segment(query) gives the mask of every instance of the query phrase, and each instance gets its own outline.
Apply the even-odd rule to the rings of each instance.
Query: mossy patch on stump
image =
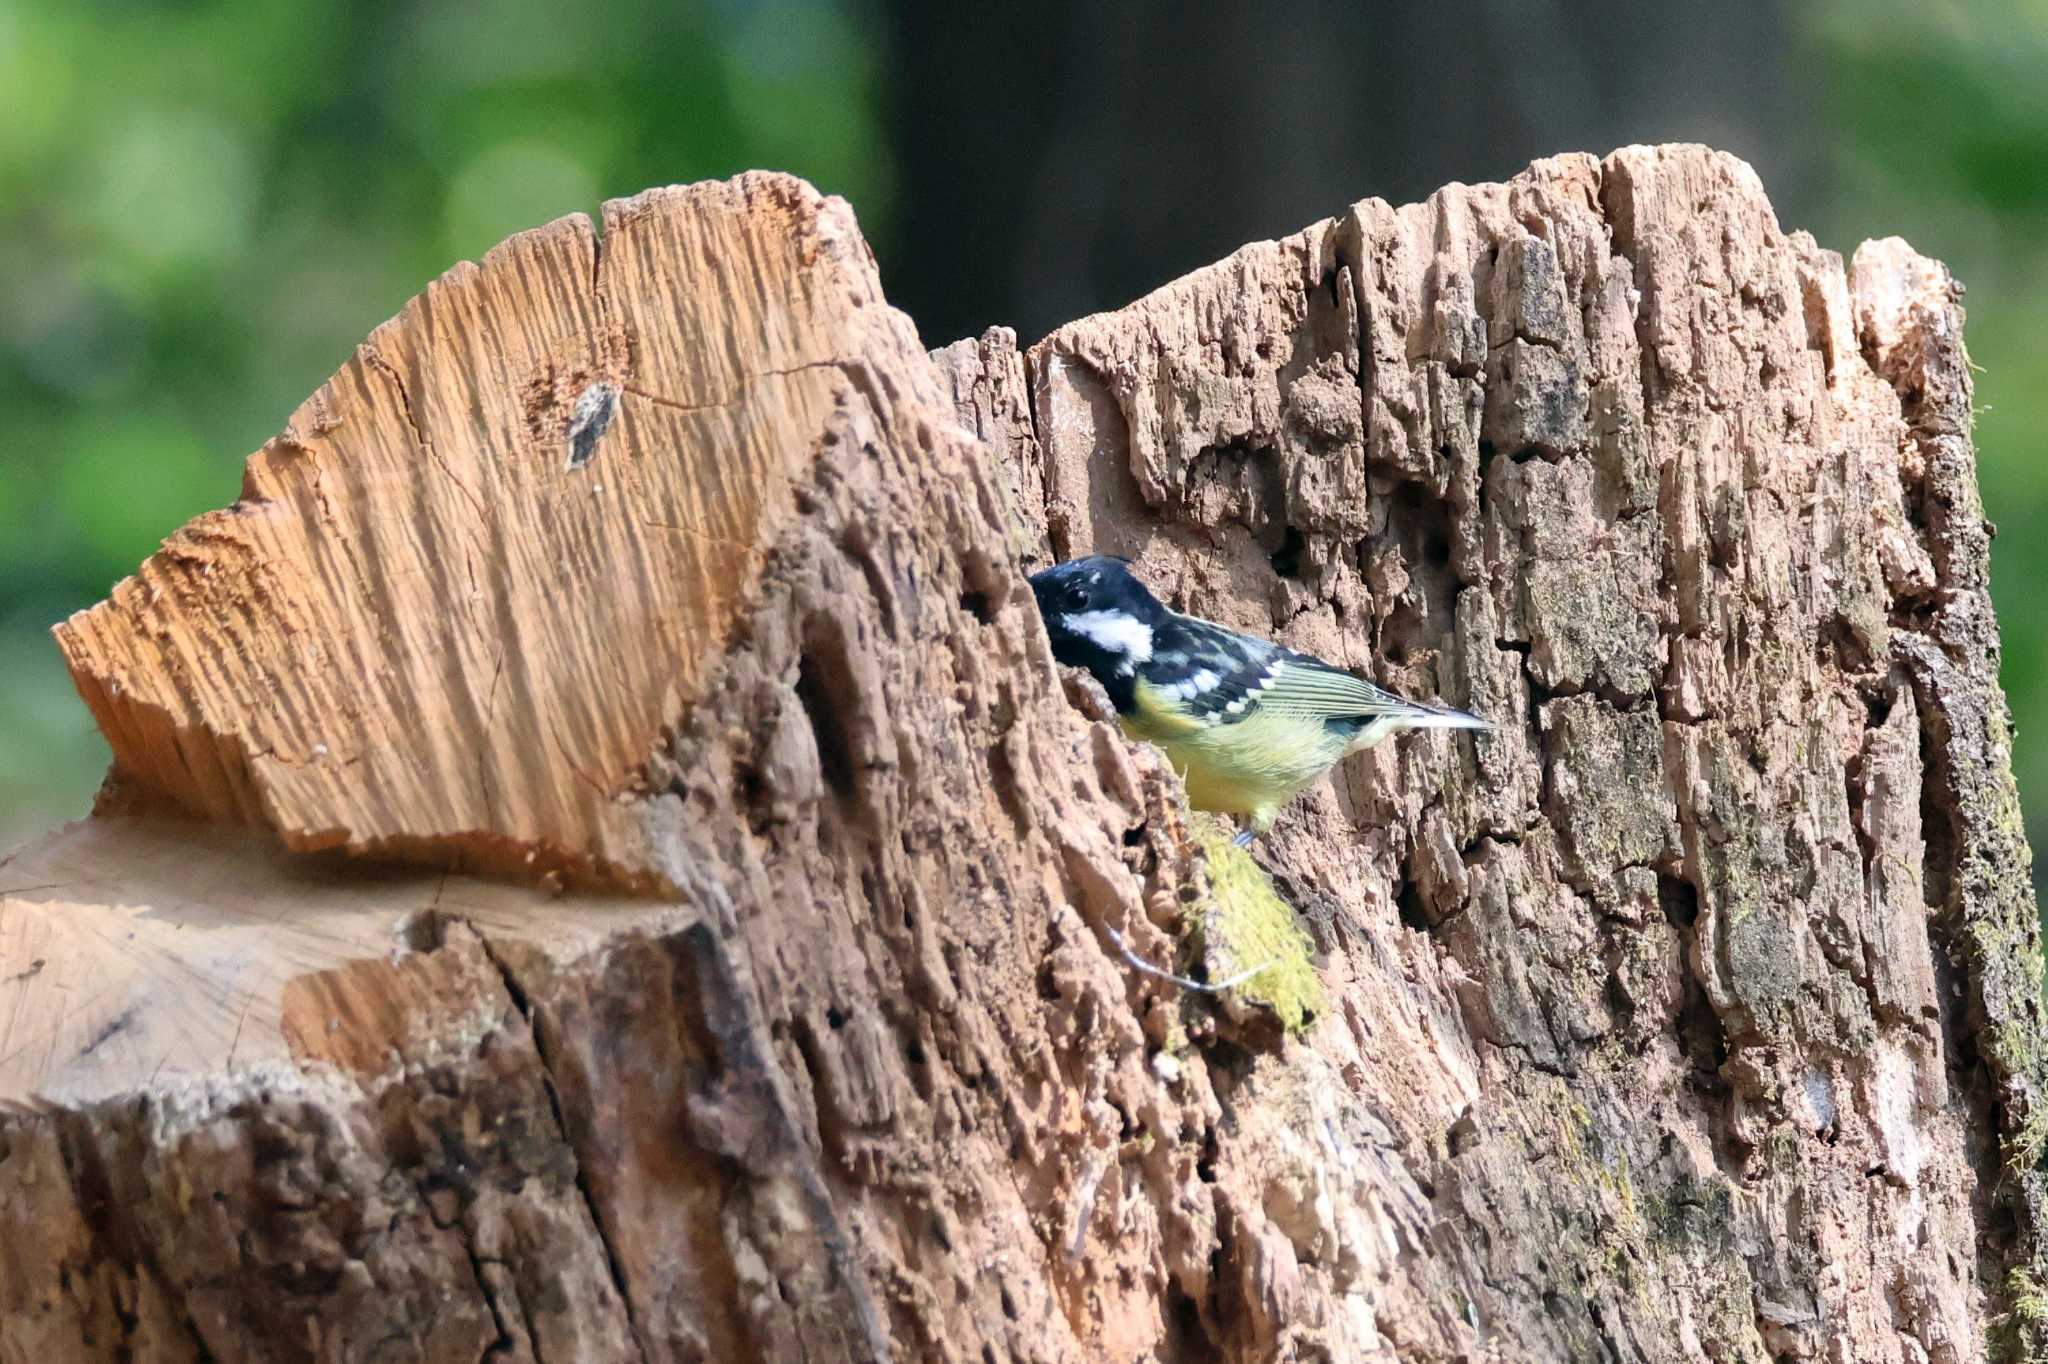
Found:
[[[1272,1008],[1289,1032],[1300,1032],[1312,1017],[1326,1010],[1323,985],[1312,958],[1313,945],[1298,923],[1294,909],[1277,892],[1269,876],[1248,851],[1233,843],[1234,828],[1222,817],[1198,811],[1191,817],[1191,830],[1205,862],[1210,893],[1189,908],[1188,927],[1198,935],[1213,979],[1219,980],[1265,963],[1264,968],[1235,988],[1243,998]]]

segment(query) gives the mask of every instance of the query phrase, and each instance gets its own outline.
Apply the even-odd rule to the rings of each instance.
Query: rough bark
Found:
[[[320,433],[349,510],[321,523],[323,478],[189,529],[65,641],[119,759],[106,810],[0,866],[0,1359],[843,1359],[1964,1360],[2035,1347],[2041,960],[2008,756],[1956,293],[1942,268],[1888,242],[1841,259],[1781,230],[1746,167],[1698,148],[1562,158],[1399,210],[1371,201],[1019,351],[1001,332],[924,357],[881,294],[843,206],[760,177],[615,207],[602,254],[538,260],[573,224],[517,239],[392,325],[490,358],[530,299],[584,298],[625,240],[710,243],[660,257],[609,302],[521,360],[405,369],[406,408],[364,401]],[[1493,717],[1493,737],[1415,736],[1354,761],[1292,809],[1259,853],[1315,933],[1329,1008],[1298,1036],[1242,1001],[1185,995],[1122,964],[1109,929],[1158,961],[1183,960],[1177,925],[1209,893],[1172,774],[1061,685],[1021,578],[1023,564],[1088,548],[1128,553],[1171,599]],[[497,504],[591,501],[592,467],[631,490],[717,487],[752,511],[727,552],[655,557],[618,508],[537,516]],[[479,588],[431,630],[410,613],[449,603],[339,569],[389,557],[397,524],[538,538],[541,548],[478,542]],[[625,440],[570,468],[574,404],[515,404],[560,351],[613,365]],[[462,874],[517,871],[527,860],[586,885],[559,897]],[[307,781],[315,714],[362,759]],[[281,842],[430,859],[427,871],[280,851]],[[493,715],[480,663],[518,656],[527,679]],[[709,354],[727,427],[690,426]],[[578,684],[604,722],[548,726]],[[169,802],[255,831],[122,812]],[[180,568],[228,536],[236,574]]]

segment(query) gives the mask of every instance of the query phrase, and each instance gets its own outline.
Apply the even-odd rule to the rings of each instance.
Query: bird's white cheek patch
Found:
[[[1062,616],[1065,629],[1090,640],[1105,651],[1122,656],[1121,672],[1130,673],[1137,664],[1149,661],[1152,657],[1153,631],[1149,625],[1121,611],[1096,610]]]

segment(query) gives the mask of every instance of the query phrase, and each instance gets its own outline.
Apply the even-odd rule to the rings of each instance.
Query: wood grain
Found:
[[[117,780],[210,819],[272,828],[295,850],[342,848],[532,873],[600,874],[648,882],[652,868],[617,805],[718,654],[835,407],[850,390],[849,368],[917,353],[914,332],[884,307],[871,260],[845,207],[788,178],[758,175],[607,204],[603,247],[581,215],[511,238],[478,263],[456,266],[375,333],[249,464],[241,501],[184,527],[110,597],[56,630],[74,679],[113,748]]]
[[[366,1075],[379,1073],[402,1038],[458,1037],[478,1004],[446,980],[391,962],[427,960],[454,920],[572,954],[626,927],[660,917],[665,907],[644,900],[574,897],[421,869],[359,867],[339,857],[297,857],[250,833],[174,820],[112,818],[79,821],[12,855],[0,867],[0,1104],[83,1106],[152,1086],[218,1079],[318,1062]]]

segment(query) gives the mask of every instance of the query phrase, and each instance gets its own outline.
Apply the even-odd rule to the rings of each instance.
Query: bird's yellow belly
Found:
[[[1333,734],[1320,720],[1281,714],[1259,713],[1237,723],[1166,734],[1137,716],[1125,722],[1127,733],[1159,744],[1184,779],[1190,804],[1198,809],[1252,816],[1259,824],[1269,823],[1275,811],[1341,758],[1349,745],[1343,737]]]

